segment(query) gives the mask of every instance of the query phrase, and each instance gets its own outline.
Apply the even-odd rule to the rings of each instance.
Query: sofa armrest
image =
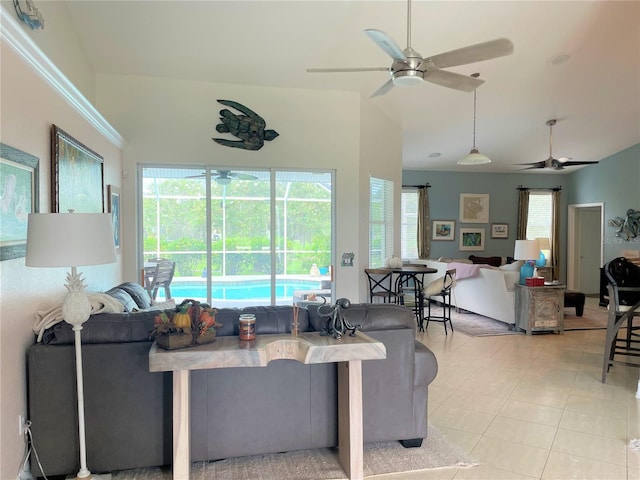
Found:
[[[436,377],[438,370],[438,363],[435,354],[430,349],[420,342],[416,341],[415,344],[415,363],[414,386],[428,386]]]

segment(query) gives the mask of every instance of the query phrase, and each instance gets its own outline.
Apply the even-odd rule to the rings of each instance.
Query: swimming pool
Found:
[[[215,282],[212,286],[212,299],[225,300],[262,300],[269,301],[271,297],[271,288],[269,280],[252,280],[248,281],[232,281],[221,283]],[[281,299],[291,299],[295,290],[308,290],[320,288],[320,281],[283,279],[281,280],[276,280],[276,298]],[[187,283],[174,282],[171,286],[171,293],[173,298],[180,299],[207,299],[206,283],[197,282],[185,282]],[[164,296],[164,292],[161,288],[157,296]]]

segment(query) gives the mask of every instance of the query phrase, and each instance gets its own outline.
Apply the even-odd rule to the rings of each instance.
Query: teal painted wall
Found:
[[[403,185],[416,185],[429,183],[430,214],[432,220],[455,220],[456,224],[455,241],[432,241],[430,258],[467,258],[472,254],[479,256],[513,256],[516,235],[518,191],[518,186],[533,188],[545,188],[562,187],[561,200],[562,204],[561,211],[566,217],[567,205],[565,192],[568,181],[568,175],[551,174],[493,173],[465,173],[414,171],[403,171]],[[459,223],[459,202],[461,193],[469,193],[490,194],[489,224]],[[485,250],[479,252],[459,251],[459,231],[460,227],[485,228]],[[490,239],[490,223],[508,223],[509,230],[507,239]],[[566,238],[566,230],[561,232],[561,238]],[[566,226],[566,221],[561,220],[561,224]]]
[[[455,241],[435,241],[431,243],[431,258],[466,258],[471,254],[482,256],[512,256],[516,238],[518,185],[533,188],[546,188],[561,187],[560,233],[561,259],[566,259],[567,219],[568,205],[603,202],[605,206],[605,219],[623,215],[628,208],[640,209],[640,143],[604,159],[597,165],[589,166],[570,174],[504,173],[470,173],[436,172],[409,170],[403,171],[402,179],[403,185],[422,185],[429,183],[430,214],[432,220],[456,220]],[[490,215],[489,224],[459,224],[459,197],[461,193],[490,193]],[[459,251],[459,227],[480,227],[486,229],[485,251],[480,252]],[[605,261],[620,256],[625,249],[640,250],[640,238],[628,243],[615,237],[615,230],[611,227],[605,227]],[[509,239],[490,239],[490,223],[509,223]],[[561,261],[560,279],[565,279],[566,261]]]
[[[604,159],[597,165],[582,169],[570,175],[570,182],[567,186],[569,205],[604,202],[605,222],[615,217],[624,217],[626,212],[630,208],[640,210],[640,144],[635,145]],[[640,237],[625,242],[620,238],[615,236],[615,228],[606,225],[604,231],[604,257],[606,261],[622,255],[624,250],[640,250]]]

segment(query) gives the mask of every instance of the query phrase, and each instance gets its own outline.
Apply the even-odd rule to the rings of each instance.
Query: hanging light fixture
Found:
[[[491,160],[486,156],[480,153],[476,147],[476,93],[477,89],[474,89],[474,106],[473,129],[473,146],[470,152],[466,155],[457,161],[457,165],[479,165],[484,164],[491,163]],[[470,76],[475,77],[479,77],[479,73],[475,73]]]

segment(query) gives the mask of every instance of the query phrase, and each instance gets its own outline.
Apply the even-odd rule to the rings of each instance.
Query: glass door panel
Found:
[[[160,257],[176,262],[176,269],[171,288],[172,297],[179,303],[188,297],[219,307],[238,307],[252,305],[292,304],[294,297],[302,300],[331,295],[330,266],[332,262],[332,173],[265,170],[225,170],[206,167],[141,167],[142,221],[143,262]],[[159,291],[157,300],[163,300],[165,292]]]
[[[329,301],[331,297],[332,231],[332,173],[325,172],[277,171],[275,175],[275,219],[276,257],[275,280],[277,286],[275,304],[290,304],[295,300],[321,300],[323,296]]]

